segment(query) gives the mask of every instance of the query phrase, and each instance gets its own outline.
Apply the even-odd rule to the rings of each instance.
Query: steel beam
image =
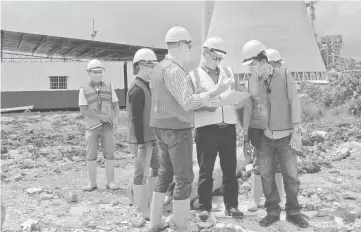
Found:
[[[20,41],[19,42],[16,50],[18,54],[20,47],[21,47],[24,35],[23,32],[20,37]]]
[[[82,44],[77,46],[73,48],[72,48],[63,54],[61,55],[65,56],[80,48],[86,48],[90,46],[90,44]]]
[[[63,40],[65,41],[61,41],[57,44],[50,50],[49,51],[47,55],[48,57],[60,49],[63,45],[67,43],[68,40]]]
[[[90,53],[98,50],[103,50],[99,48],[93,48],[95,49],[91,49],[89,50],[84,52],[77,56],[75,57],[78,58],[83,57]]]
[[[47,36],[43,35],[41,38],[41,39],[37,44],[32,51],[32,55],[34,55],[34,53],[36,53],[47,41]]]

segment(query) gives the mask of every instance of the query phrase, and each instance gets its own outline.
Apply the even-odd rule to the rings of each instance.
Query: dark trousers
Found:
[[[237,157],[236,156],[236,130],[235,125],[229,125],[225,128],[221,128],[215,125],[201,127],[196,129],[195,142],[196,140],[197,155],[198,163],[200,167],[199,172],[198,190],[200,209],[201,210],[211,211],[212,207],[213,172],[216,158],[219,152],[220,165],[223,174],[222,183],[224,203],[227,210],[232,207],[238,208],[238,182],[236,176]]]
[[[298,199],[298,195],[300,184],[298,177],[297,161],[297,157],[295,153],[291,148],[290,143],[291,135],[280,139],[270,139],[263,135],[262,134],[261,142],[261,146],[258,154],[261,177],[264,192],[266,200],[265,205],[268,214],[279,216],[281,211],[279,204],[280,202],[280,198],[275,180],[276,166],[276,157],[278,157],[284,182],[284,184],[286,195],[286,204],[285,209],[287,214],[292,215],[299,214],[300,210]]]

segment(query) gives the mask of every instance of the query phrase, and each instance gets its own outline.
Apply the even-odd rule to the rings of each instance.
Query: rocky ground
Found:
[[[149,223],[142,221],[137,217],[133,207],[127,196],[127,186],[132,174],[133,160],[127,149],[125,141],[126,133],[126,119],[122,111],[122,122],[116,134],[117,138],[116,157],[116,181],[122,188],[118,191],[109,191],[105,189],[104,159],[99,155],[98,161],[100,166],[98,174],[99,190],[91,193],[83,193],[80,188],[87,183],[85,164],[83,119],[78,112],[62,112],[58,113],[32,113],[1,115],[1,195],[6,207],[6,220],[2,231],[145,231]],[[258,220],[266,214],[262,207],[255,213],[247,213],[243,220],[235,220],[224,216],[222,198],[215,195],[213,217],[206,223],[200,223],[196,218],[195,212],[192,211],[191,221],[195,231],[308,231],[334,232],[339,231],[361,231],[361,118],[349,120],[333,120],[322,123],[308,123],[303,126],[308,130],[303,140],[304,150],[299,156],[299,169],[301,184],[299,199],[302,206],[302,213],[310,219],[311,228],[300,230],[285,221],[283,212],[281,221],[268,228],[258,227]],[[245,173],[239,180],[240,188],[240,209],[246,212],[250,190],[250,180]],[[171,223],[169,204],[166,208],[165,219]],[[166,231],[172,231],[169,227]]]

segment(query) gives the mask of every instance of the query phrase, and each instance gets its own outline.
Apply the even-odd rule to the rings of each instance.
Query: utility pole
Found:
[[[91,37],[93,41],[94,40],[97,34],[97,31],[94,30],[94,26],[95,22],[94,18],[92,19],[93,21],[93,25]]]

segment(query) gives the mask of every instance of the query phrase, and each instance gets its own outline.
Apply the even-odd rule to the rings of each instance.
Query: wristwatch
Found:
[[[145,148],[145,144],[139,144],[138,147],[140,149],[144,149]]]

